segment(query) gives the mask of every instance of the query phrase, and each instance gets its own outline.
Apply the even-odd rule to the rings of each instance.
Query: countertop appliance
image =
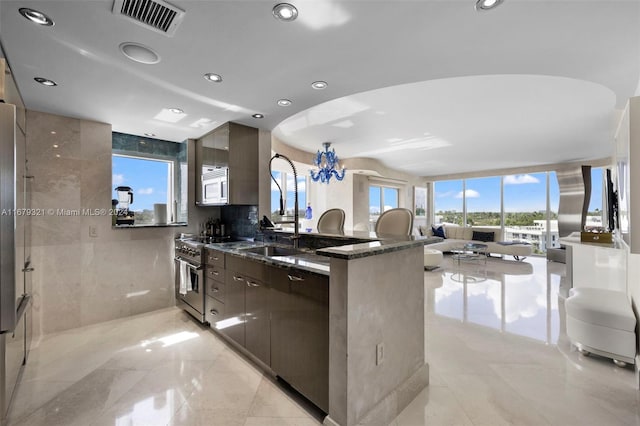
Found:
[[[115,188],[117,194],[117,198],[119,207],[117,211],[117,215],[116,222],[117,225],[133,225],[135,220],[134,216],[134,212],[130,211],[129,207],[133,202],[133,191],[131,187],[125,186],[119,186]]]
[[[229,171],[228,167],[215,167],[203,166],[202,175],[202,196],[203,204],[227,204],[228,200],[228,175]]]
[[[203,259],[204,253],[204,244],[199,242],[176,239],[174,259],[175,267],[175,286],[176,306],[186,311],[200,322],[206,323],[204,312],[205,312],[205,292]]]
[[[16,106],[2,103],[0,98],[0,209],[2,213],[0,220],[0,423],[4,424],[15,386],[19,380],[28,356],[31,338],[31,315],[30,302],[32,266],[30,256],[30,216],[25,213],[30,211],[30,186],[31,178],[27,173],[25,157],[25,134],[16,121]],[[3,62],[0,58],[0,72],[4,75]]]

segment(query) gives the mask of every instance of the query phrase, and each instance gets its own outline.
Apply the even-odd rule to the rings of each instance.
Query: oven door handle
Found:
[[[177,257],[174,259],[178,262],[185,262],[188,267],[193,270],[199,271],[204,269],[204,267],[202,265],[198,266],[191,264],[188,260],[180,258],[181,257]]]
[[[187,267],[195,271],[199,271],[204,269],[203,266],[199,266],[193,265],[187,262]]]

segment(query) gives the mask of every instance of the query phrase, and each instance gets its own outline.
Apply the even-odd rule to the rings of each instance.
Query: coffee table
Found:
[[[458,261],[458,266],[461,261],[479,261],[484,257],[484,263],[486,266],[487,252],[488,245],[484,244],[476,243],[467,243],[463,245],[452,250],[453,253],[452,258]]]

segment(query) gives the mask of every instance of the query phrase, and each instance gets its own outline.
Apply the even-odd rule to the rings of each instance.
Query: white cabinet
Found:
[[[571,287],[586,287],[597,288],[627,292],[627,249],[620,241],[611,245],[588,243],[581,243],[579,233],[573,233],[579,235],[561,238],[560,242],[567,247],[567,262],[568,274],[571,274]]]

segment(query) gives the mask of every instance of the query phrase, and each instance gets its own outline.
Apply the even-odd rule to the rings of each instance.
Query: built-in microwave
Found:
[[[228,167],[211,167],[203,166],[202,181],[202,198],[203,204],[228,204]]]

